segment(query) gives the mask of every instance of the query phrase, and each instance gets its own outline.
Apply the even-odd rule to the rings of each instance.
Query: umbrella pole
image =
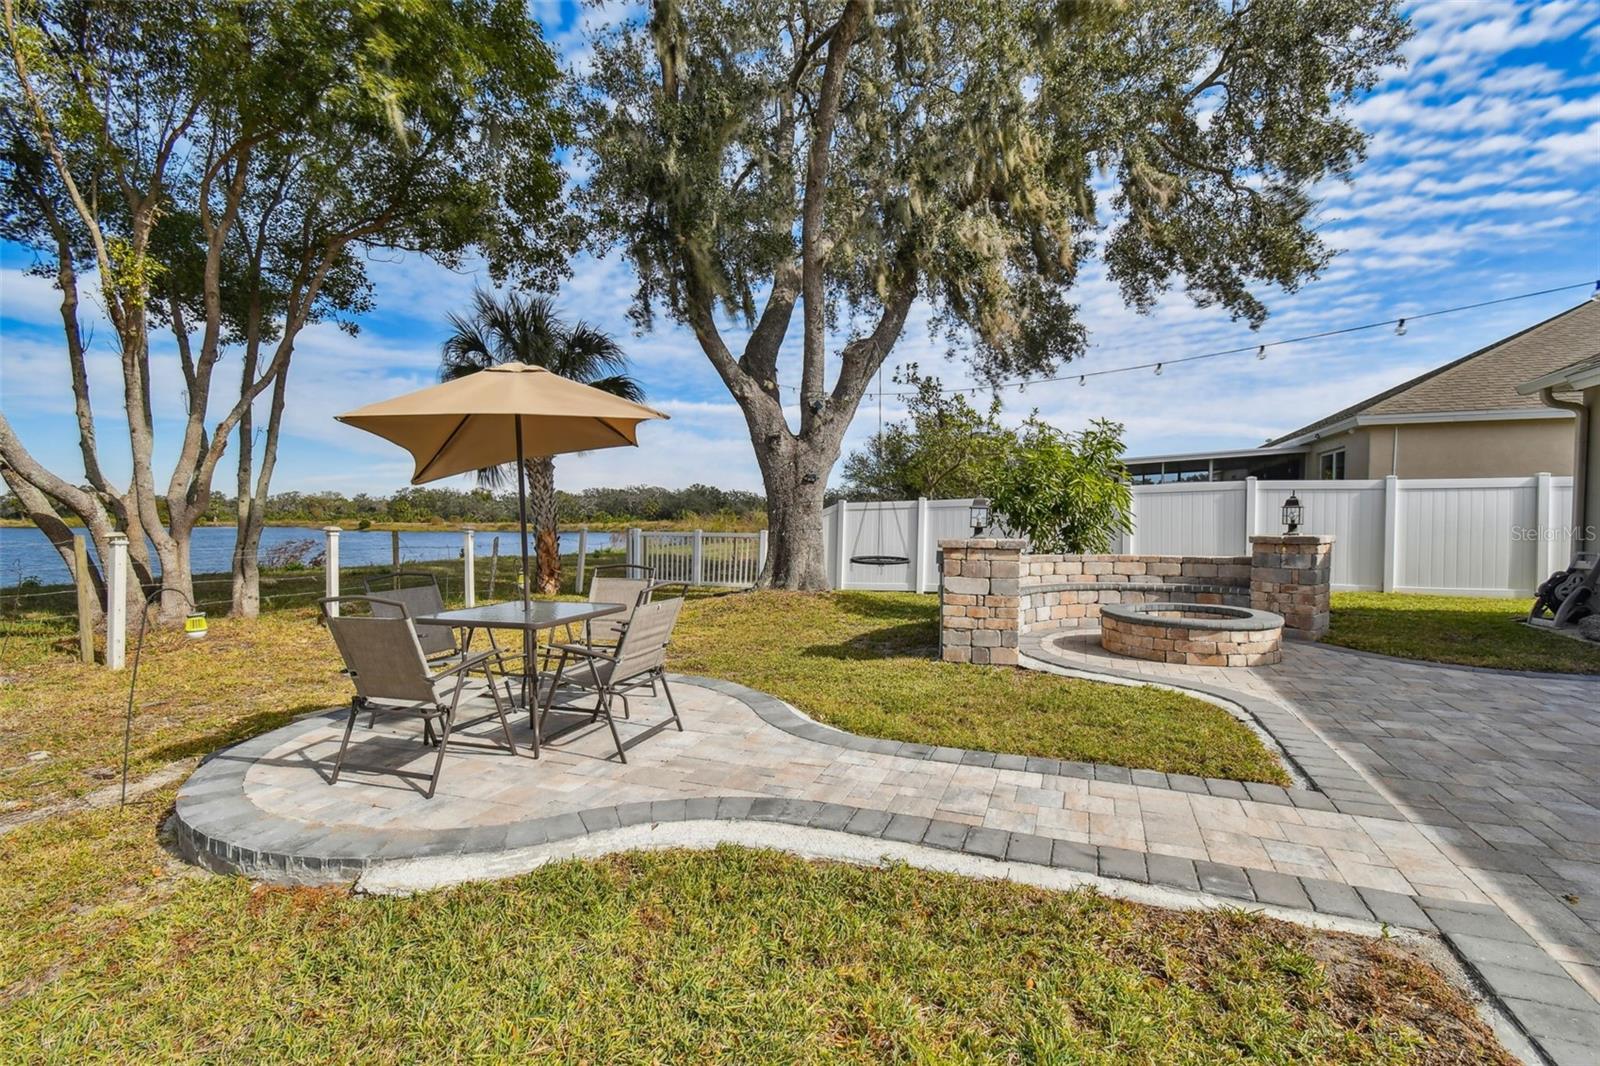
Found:
[[[515,417],[515,434],[517,457],[517,477],[520,527],[520,544],[521,576],[525,609],[531,598],[531,586],[529,580],[529,561],[528,520],[525,477],[525,458],[523,452],[523,437],[520,417]]]

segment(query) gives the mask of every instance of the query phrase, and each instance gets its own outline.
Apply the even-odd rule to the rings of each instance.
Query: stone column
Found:
[[[1326,633],[1329,625],[1330,609],[1332,535],[1297,535],[1259,535],[1251,537],[1250,604],[1252,608],[1277,613],[1285,619],[1284,635],[1299,639],[1316,640]]]
[[[1020,593],[1021,555],[1026,542],[1019,539],[978,538],[939,541],[943,562],[941,573],[941,643],[944,661],[1002,665],[1017,665],[1020,628]]]

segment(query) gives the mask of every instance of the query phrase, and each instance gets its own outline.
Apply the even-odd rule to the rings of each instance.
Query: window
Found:
[[[1345,449],[1341,448],[1336,450],[1323,453],[1319,458],[1319,475],[1322,480],[1344,480],[1346,476],[1346,468],[1345,464],[1346,454]]]

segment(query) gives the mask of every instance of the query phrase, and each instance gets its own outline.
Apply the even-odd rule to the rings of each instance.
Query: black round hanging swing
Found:
[[[905,565],[910,563],[909,557],[902,555],[883,554],[883,521],[881,510],[878,517],[876,536],[876,547],[879,554],[853,555],[849,560],[851,564],[871,566],[886,566]],[[882,370],[881,365],[878,374],[878,446],[882,448],[883,418],[883,403]]]
[[[850,558],[852,564],[876,566],[886,566],[907,564],[911,561],[905,556],[885,555],[857,555]]]

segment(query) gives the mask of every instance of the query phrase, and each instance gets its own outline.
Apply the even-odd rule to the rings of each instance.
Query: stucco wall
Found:
[[[1358,429],[1316,441],[1308,454],[1305,471],[1306,479],[1318,481],[1321,477],[1321,458],[1323,454],[1343,448],[1346,453],[1345,479],[1363,479],[1371,476],[1366,472],[1369,467],[1369,439],[1366,431]]]
[[[1322,454],[1342,448],[1346,451],[1346,480],[1380,479],[1392,473],[1402,478],[1518,477],[1542,473],[1569,477],[1573,467],[1573,422],[1567,418],[1364,426],[1313,443],[1307,457],[1306,478],[1319,480]],[[1398,466],[1394,461],[1398,443]]]
[[[1544,473],[1569,477],[1573,467],[1573,421],[1569,419],[1530,420],[1408,424],[1366,427],[1358,431],[1368,437],[1366,473],[1356,473],[1352,464],[1348,477],[1380,478],[1393,473],[1402,478],[1512,477]],[[1398,434],[1398,469],[1393,462],[1397,430]]]

